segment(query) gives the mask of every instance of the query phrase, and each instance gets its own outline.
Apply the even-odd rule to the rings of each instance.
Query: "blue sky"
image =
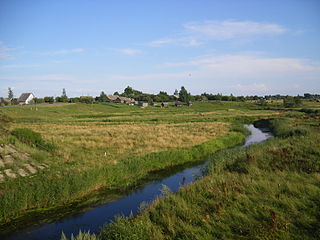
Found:
[[[183,85],[193,94],[199,94],[204,92],[243,95],[287,94],[320,93],[320,0],[289,0],[233,1],[203,0],[115,1],[83,0],[71,1],[28,0],[24,1],[8,0],[0,0],[0,96],[6,96],[8,87],[12,87],[16,97],[23,92],[33,92],[37,96],[59,96],[65,87],[69,96],[90,95],[97,96],[102,90],[111,95],[115,91],[121,91],[128,85],[136,89],[151,93],[158,93],[161,89],[171,94]]]

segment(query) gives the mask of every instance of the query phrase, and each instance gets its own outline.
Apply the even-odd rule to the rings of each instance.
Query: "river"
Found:
[[[88,207],[79,210],[52,222],[40,224],[22,229],[17,230],[4,236],[0,235],[1,239],[16,240],[27,240],[60,239],[62,230],[68,238],[72,233],[76,235],[80,230],[85,231],[90,231],[91,233],[98,232],[103,225],[113,220],[115,216],[120,215],[128,216],[131,214],[135,215],[139,212],[140,206],[143,202],[149,203],[161,195],[161,191],[164,185],[168,187],[173,192],[178,192],[181,186],[189,184],[193,182],[202,175],[202,169],[206,166],[207,162],[197,163],[197,166],[187,167],[185,165],[185,169],[178,168],[156,177],[152,180],[118,200],[113,201],[107,200],[101,204]],[[256,128],[252,125],[244,125],[251,133],[246,139],[242,147],[246,147],[250,145],[264,141],[273,135],[266,129],[260,129]],[[109,196],[105,196],[106,200]]]

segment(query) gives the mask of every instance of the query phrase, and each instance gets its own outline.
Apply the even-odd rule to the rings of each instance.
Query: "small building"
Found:
[[[34,102],[34,98],[35,98],[34,94],[30,93],[22,93],[20,97],[18,99],[18,103],[22,105],[23,104],[33,104]]]
[[[107,101],[110,102],[116,102],[119,97],[118,95],[108,95],[107,97]]]
[[[139,104],[138,105],[143,108],[148,107],[148,103],[146,102],[139,102]]]
[[[183,105],[183,103],[179,101],[178,100],[175,104],[176,107],[182,107]]]
[[[162,102],[161,104],[161,108],[168,108],[168,105],[170,105],[166,102]]]

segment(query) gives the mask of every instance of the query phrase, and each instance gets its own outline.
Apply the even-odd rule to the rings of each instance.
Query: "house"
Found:
[[[135,104],[134,103],[134,99],[129,98],[125,97],[123,97],[116,95],[108,95],[107,97],[107,101],[117,103],[123,103],[131,105]]]
[[[138,105],[143,108],[148,107],[148,103],[146,102],[139,102],[139,104]]]
[[[176,107],[182,107],[183,105],[183,103],[179,101],[178,100],[175,104]]]
[[[161,104],[161,108],[168,108],[168,105],[170,105],[166,102],[162,102]]]
[[[116,100],[120,97],[117,95],[108,95],[107,97],[107,101],[110,102],[116,102]]]
[[[34,102],[34,98],[35,98],[34,94],[30,93],[22,93],[20,97],[18,99],[18,103],[21,104],[33,104]]]

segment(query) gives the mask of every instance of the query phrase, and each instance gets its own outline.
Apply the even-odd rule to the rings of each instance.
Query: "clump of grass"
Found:
[[[44,150],[51,151],[55,150],[55,146],[53,144],[46,141],[42,138],[41,134],[33,131],[33,130],[26,128],[18,128],[11,131],[11,134],[16,137],[21,141],[27,144],[32,145]]]
[[[270,129],[275,136],[280,137],[284,137],[284,138],[292,136],[301,136],[306,135],[309,133],[309,129],[303,126],[296,126],[294,122],[289,119],[281,118],[278,118],[274,119],[262,119],[258,121],[255,122],[255,126],[260,127],[266,127]]]
[[[75,237],[72,233],[70,240],[96,240],[98,239],[96,235],[94,234],[90,234],[90,232],[85,232],[79,231],[78,235],[76,236]],[[68,239],[62,231],[61,240],[68,240]]]

